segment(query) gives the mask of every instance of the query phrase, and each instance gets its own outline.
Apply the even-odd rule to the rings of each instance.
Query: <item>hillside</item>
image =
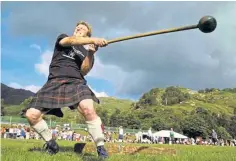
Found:
[[[114,112],[115,114],[116,109],[118,109],[123,112],[129,111],[131,108],[132,101],[128,100],[114,99],[116,98],[106,97],[102,97],[104,98],[99,98],[101,103],[98,105],[99,104],[95,104],[96,112],[97,110],[98,115],[100,115],[104,123],[107,125],[109,124],[109,119]],[[49,116],[48,119],[50,118],[53,120],[60,122],[64,121],[71,122],[76,122],[74,121],[81,123],[85,123],[82,115],[78,115],[78,112],[75,110],[71,110],[68,108],[63,108],[64,118],[60,119],[56,117],[52,116]]]
[[[131,107],[132,101],[128,100],[121,99],[117,99],[109,97],[102,97],[104,98],[99,98],[100,100],[100,104],[95,104],[95,105],[97,112],[103,115],[104,113],[106,116],[110,116],[116,111],[114,110],[118,109],[122,111],[128,111]],[[64,116],[63,118],[59,118],[52,116],[47,116],[46,118],[54,120],[52,121],[65,122],[70,122],[73,121],[74,123],[76,118],[77,122],[84,123],[83,118],[82,116],[78,116],[78,112],[75,110],[70,110],[69,108],[65,107],[66,108],[62,108],[63,114],[64,112]],[[19,105],[6,105],[4,106],[4,110],[5,116],[19,116],[20,111],[21,111],[30,99],[31,98],[29,98]]]
[[[211,133],[211,129],[215,129],[221,135],[218,135],[227,138],[236,137],[236,89],[226,89],[222,90],[216,89],[208,89],[197,91],[193,91],[189,89],[178,87],[169,87],[164,89],[157,88],[153,89],[146,93],[141,97],[137,103],[133,104],[133,111],[130,115],[134,117],[133,121],[136,120],[141,120],[137,123],[144,129],[151,127],[159,130],[164,129],[168,129],[172,127],[177,131],[181,132],[189,136],[200,136],[207,137]]]
[[[117,127],[121,125],[126,128],[142,129],[147,130],[150,126],[155,130],[169,129],[169,128],[173,127],[175,131],[183,133],[191,137],[198,136],[206,137],[210,135],[212,129],[215,129],[221,137],[228,138],[236,137],[236,88],[232,89],[225,89],[221,90],[217,89],[208,89],[197,91],[193,91],[189,89],[181,87],[170,87],[166,88],[155,88],[143,94],[143,95],[136,103],[129,100],[124,100],[113,98],[100,98],[101,104],[96,106],[96,110],[106,126]],[[72,111],[67,108],[63,108],[64,118],[60,119],[53,116],[46,116],[46,119],[50,119],[57,122],[84,123],[83,117],[78,115],[76,111]],[[6,106],[5,111],[5,115],[16,115],[23,106],[22,104],[17,106]],[[26,100],[23,104],[27,103]]]
[[[179,88],[169,87],[170,91],[171,91],[170,95],[163,98],[165,93],[166,89],[161,89],[159,88],[153,89],[143,95],[138,102],[134,105],[134,109],[151,109],[173,110],[174,114],[184,113],[188,113],[198,108],[202,108],[206,110],[211,113],[216,113],[220,115],[224,115],[223,114],[231,116],[235,115],[234,110],[236,107],[236,92],[227,91],[214,89],[211,91],[203,92],[193,91],[189,89],[183,88]],[[174,93],[177,88],[181,94],[180,98],[178,98],[178,94]],[[182,99],[182,101],[178,101],[177,99]],[[177,102],[174,101],[177,100]]]
[[[22,102],[27,98],[29,98],[29,97],[34,95],[34,93],[28,90],[20,89],[16,89],[9,87],[2,83],[1,84],[1,99],[5,100],[4,101],[4,104],[17,105],[18,105]]]

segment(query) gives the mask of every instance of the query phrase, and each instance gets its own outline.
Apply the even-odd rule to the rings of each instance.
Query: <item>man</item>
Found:
[[[148,131],[148,139],[152,142],[153,142],[152,135],[152,128],[150,127]]]
[[[55,44],[54,51],[49,69],[49,74],[47,82],[35,95],[27,108],[24,109],[22,114],[27,118],[32,128],[46,141],[45,145],[46,149],[49,154],[55,154],[59,151],[59,147],[55,140],[53,139],[47,124],[42,117],[46,114],[50,114],[59,117],[64,117],[61,108],[68,107],[71,109],[77,109],[84,117],[88,128],[88,132],[93,139],[97,147],[97,151],[98,155],[104,158],[108,157],[107,153],[104,147],[104,141],[103,126],[100,118],[96,113],[94,108],[93,101],[99,103],[98,99],[88,86],[84,77],[92,67],[94,63],[94,58],[93,54],[97,51],[97,47],[103,47],[108,44],[106,40],[101,38],[91,38],[91,26],[87,22],[82,21],[77,24],[72,37],[65,34],[62,34],[58,36]],[[82,64],[86,67],[84,71],[81,68]]]
[[[216,133],[214,129],[212,129],[212,140],[214,145],[216,145],[218,141],[217,133]]]
[[[123,138],[124,134],[123,127],[121,125],[119,128],[119,135],[118,140],[119,142],[123,142]]]
[[[172,144],[176,143],[175,142],[174,133],[173,128],[171,128],[170,133],[170,139],[169,143]]]
[[[142,143],[143,136],[142,129],[139,129],[138,136],[138,143]]]

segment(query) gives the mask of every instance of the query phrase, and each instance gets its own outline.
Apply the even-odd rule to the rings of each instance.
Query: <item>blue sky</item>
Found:
[[[41,56],[45,50],[53,50],[53,46],[49,47],[49,44],[43,39],[39,37],[33,36],[28,36],[18,37],[13,35],[9,29],[8,25],[7,25],[6,21],[11,10],[4,10],[1,15],[2,23],[1,29],[2,37],[2,44],[1,56],[2,64],[1,68],[2,73],[1,82],[7,85],[13,86],[14,87],[18,87],[18,85],[23,88],[27,86],[32,85],[39,87],[43,86],[43,84],[47,81],[47,77],[37,72],[35,68],[35,64],[40,63],[41,59]],[[110,82],[103,79],[99,79],[91,77],[88,77],[87,80],[92,89],[99,93],[104,91],[108,96],[113,96],[114,92],[114,87]],[[38,50],[35,46],[39,46],[42,51]],[[34,87],[32,90],[35,92]],[[122,95],[118,97],[123,97]]]
[[[212,33],[208,34],[204,34],[197,30],[174,33],[133,40],[112,44],[98,51],[96,55],[96,61],[93,69],[87,77],[89,86],[99,95],[105,95],[131,99],[137,99],[144,93],[155,87],[161,88],[173,85],[178,85],[196,90],[204,88],[229,88],[236,87],[236,51],[235,47],[236,41],[236,33],[235,31],[236,21],[231,21],[235,18],[236,12],[236,2],[230,2],[134,2],[22,2],[2,2],[1,27],[2,40],[1,53],[1,74],[2,72],[1,82],[12,87],[23,88],[36,91],[46,82],[47,78],[48,66],[53,49],[53,45],[58,34],[63,33],[71,34],[74,29],[74,25],[80,20],[85,20],[92,24],[94,36],[109,39],[171,27],[175,27],[182,26],[186,24],[195,24],[203,15],[211,15],[216,17],[218,25],[216,30]]]

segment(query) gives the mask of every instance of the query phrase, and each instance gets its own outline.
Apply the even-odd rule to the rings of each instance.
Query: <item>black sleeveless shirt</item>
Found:
[[[64,38],[69,36],[65,34],[62,34],[58,36],[55,44],[54,51],[49,69],[49,73],[48,80],[56,78],[71,78],[84,79],[83,75],[81,73],[81,66],[83,61],[88,54],[88,52],[83,45],[78,46],[64,47],[59,44],[60,40],[61,40]],[[93,62],[94,64],[94,59]]]

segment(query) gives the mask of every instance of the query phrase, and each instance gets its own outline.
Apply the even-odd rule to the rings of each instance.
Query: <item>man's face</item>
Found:
[[[86,26],[82,24],[78,25],[75,29],[74,34],[74,36],[78,37],[76,36],[81,37],[86,37],[88,33],[89,30],[88,30],[87,26]]]

